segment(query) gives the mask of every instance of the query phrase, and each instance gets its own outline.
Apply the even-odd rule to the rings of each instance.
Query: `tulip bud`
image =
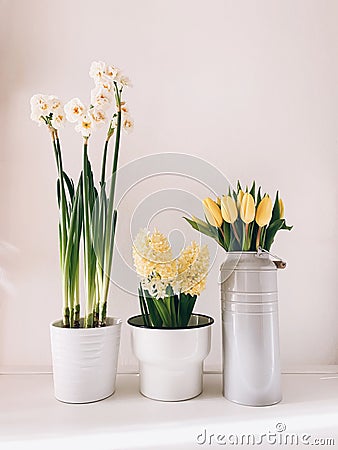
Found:
[[[222,197],[221,206],[221,211],[224,221],[231,224],[235,222],[238,216],[238,212],[236,204],[234,200],[231,196],[224,196]]]
[[[204,212],[208,222],[213,226],[218,227],[222,225],[223,221],[220,208],[219,207],[211,198],[207,197],[203,201]]]
[[[261,201],[258,206],[255,219],[260,228],[266,225],[270,222],[272,215],[272,209],[273,207],[271,199],[267,194]]]
[[[279,218],[281,219],[284,218],[284,204],[281,198],[279,200],[279,206],[280,214]]]
[[[253,196],[249,193],[244,193],[241,201],[240,210],[240,216],[242,220],[245,224],[249,224],[250,223],[254,220],[255,216],[255,204]]]
[[[237,198],[237,207],[239,211],[240,209],[241,204],[243,197],[244,193],[241,189],[238,191]]]
[[[221,205],[221,198],[219,197],[217,197],[216,200],[217,205],[220,207]]]

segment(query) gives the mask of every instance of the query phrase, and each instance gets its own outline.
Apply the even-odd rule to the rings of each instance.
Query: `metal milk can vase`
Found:
[[[221,266],[222,331],[223,339],[223,394],[228,400],[244,405],[259,406],[272,405],[282,400],[279,348],[278,302],[277,283],[277,266],[269,259],[269,254],[258,252],[228,252],[226,260]]]

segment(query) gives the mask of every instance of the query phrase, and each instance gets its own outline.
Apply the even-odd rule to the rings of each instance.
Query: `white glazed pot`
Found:
[[[211,317],[198,314],[193,314],[188,326],[184,328],[148,328],[143,325],[143,319],[141,315],[130,318],[128,322],[132,331],[132,345],[134,353],[139,361],[140,385],[140,393],[152,399],[164,401],[178,401],[190,399],[201,394],[203,387],[203,362],[210,350],[211,338],[211,326],[214,321]]]
[[[223,326],[223,393],[226,398],[234,402],[252,406],[264,406],[278,403],[282,399],[279,348],[278,306],[277,279],[277,268],[266,253],[246,252],[240,253],[230,252],[221,267],[221,290]]]
[[[85,403],[98,401],[108,397],[114,393],[120,340],[121,320],[110,316],[107,320],[107,326],[99,328],[62,328],[62,321],[55,322],[50,325],[55,397],[61,401],[69,403]]]

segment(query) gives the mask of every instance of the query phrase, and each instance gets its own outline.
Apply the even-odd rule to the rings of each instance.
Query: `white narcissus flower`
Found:
[[[104,89],[100,86],[96,86],[91,92],[91,104],[95,107],[100,107],[101,109],[105,109],[109,108],[113,100],[113,97],[111,93]]]
[[[78,123],[75,128],[76,131],[81,133],[83,137],[89,137],[94,128],[94,123],[90,115],[89,114],[85,114],[79,119]]]
[[[53,95],[51,95],[48,97],[48,101],[49,107],[51,112],[57,112],[62,109],[62,104],[59,98]]]
[[[99,83],[96,85],[104,90],[112,94],[110,95],[113,95],[114,91],[114,87],[113,82],[109,80],[104,79]]]
[[[121,102],[121,111],[123,116],[129,116],[130,110],[129,112],[129,108],[126,104],[126,102]]]
[[[122,86],[131,87],[132,87],[132,85],[131,81],[128,77],[123,75],[124,74],[120,74],[117,79],[117,80]]]
[[[51,124],[53,128],[58,129],[64,126],[65,119],[65,115],[63,111],[61,110],[57,111],[59,112],[54,112],[53,115],[53,117],[51,121]]]
[[[120,73],[120,69],[114,66],[110,65],[106,65],[105,71],[105,75],[111,79],[113,80],[117,80]]]
[[[134,126],[134,122],[132,118],[128,116],[124,118],[123,121],[122,125],[125,132],[128,134],[133,131]]]
[[[88,113],[96,127],[99,127],[103,125],[107,122],[107,116],[104,110],[100,109],[101,108],[94,107],[89,110]]]
[[[40,94],[36,94],[30,99],[31,111],[31,119],[37,123],[41,123],[42,119],[42,117],[48,116],[50,112],[50,105],[48,101],[48,96],[46,95]]]
[[[100,81],[104,76],[106,68],[106,64],[104,62],[100,61],[99,62],[93,61],[90,67],[89,74],[89,76],[95,80],[96,81]]]
[[[78,98],[73,98],[66,104],[64,108],[66,115],[67,120],[72,123],[76,122],[84,115],[85,111],[85,107],[82,103]]]

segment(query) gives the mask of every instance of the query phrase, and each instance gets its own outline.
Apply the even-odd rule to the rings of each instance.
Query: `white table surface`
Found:
[[[176,449],[180,450],[199,448],[253,448],[249,445],[238,446],[230,445],[228,439],[233,443],[237,435],[240,440],[242,435],[256,434],[256,448],[308,448],[311,444],[317,448],[338,448],[338,374],[305,374],[283,375],[283,401],[278,405],[256,408],[236,405],[223,398],[221,391],[221,377],[218,373],[204,375],[204,391],[201,396],[185,402],[169,403],[153,401],[138,394],[138,375],[118,375],[116,393],[104,401],[91,404],[75,405],[61,403],[54,399],[52,378],[50,374],[36,375],[0,375],[0,449],[47,450],[80,450],[144,449]],[[284,443],[288,433],[297,433],[300,443],[303,433],[309,435],[308,445],[291,446],[278,444],[278,438]],[[263,435],[263,444],[258,445],[259,436],[272,432],[272,442],[277,439],[277,444],[271,445]],[[317,445],[314,439],[331,439],[335,439],[335,445]],[[276,426],[282,429],[286,431],[277,431]]]

